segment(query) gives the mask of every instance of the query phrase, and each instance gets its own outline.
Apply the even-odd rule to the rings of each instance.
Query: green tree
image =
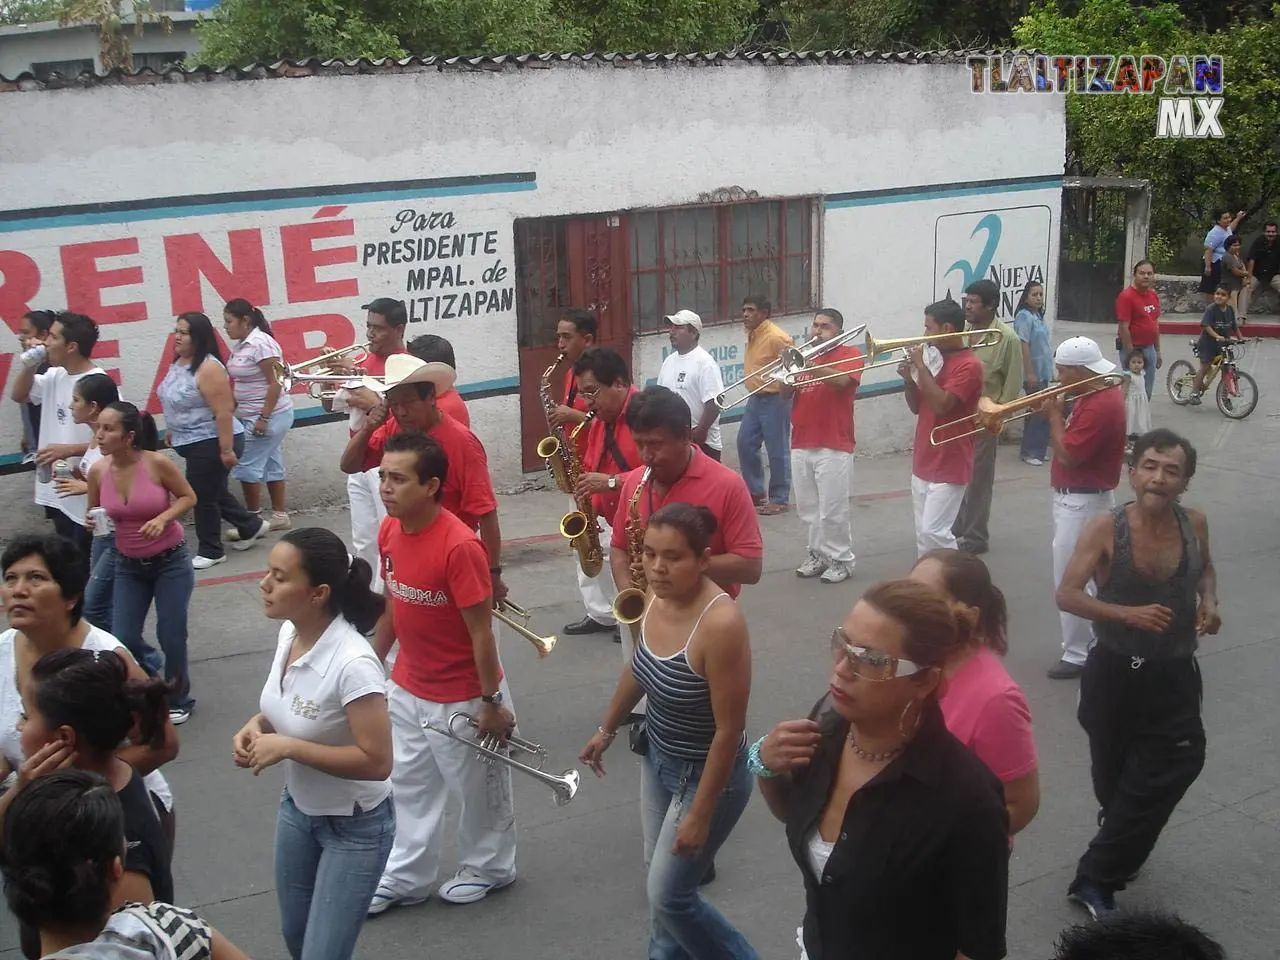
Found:
[[[1206,228],[1213,209],[1221,206],[1256,213],[1280,200],[1280,18],[1258,19],[1212,35],[1193,28],[1177,5],[1165,3],[1136,7],[1127,0],[1082,0],[1073,16],[1064,16],[1055,0],[1044,0],[1014,28],[1018,45],[1054,53],[1219,54],[1223,57],[1224,101],[1220,116],[1225,139],[1184,140],[1155,138],[1158,96],[1067,94],[1066,113],[1068,149],[1065,172],[1077,175],[1116,175],[1148,179],[1152,186],[1152,229],[1177,248],[1184,237]]]
[[[0,3],[0,25],[25,24],[58,20],[62,9],[65,5],[64,0],[9,0]]]

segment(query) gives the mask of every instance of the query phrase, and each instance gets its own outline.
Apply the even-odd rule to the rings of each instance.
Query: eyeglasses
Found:
[[[831,639],[831,650],[833,657],[843,657],[851,670],[857,677],[875,682],[882,682],[912,675],[931,668],[917,664],[907,659],[894,657],[861,645],[852,644],[842,629],[838,627],[833,632]]]

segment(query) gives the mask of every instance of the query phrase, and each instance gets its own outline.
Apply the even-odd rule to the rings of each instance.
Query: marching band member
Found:
[[[596,415],[585,429],[587,437],[581,458],[582,470],[575,492],[577,498],[590,497],[599,520],[601,545],[608,544],[612,537],[611,523],[618,509],[620,476],[639,466],[641,460],[625,417],[631,400],[638,392],[632,383],[624,359],[616,352],[606,347],[589,347],[575,363],[571,372],[580,392]],[[564,632],[571,636],[612,630],[615,641],[622,642],[611,607],[617,593],[610,565],[606,564],[595,578],[588,578],[578,566],[578,580],[588,612],[583,620],[565,625]],[[630,644],[625,644],[623,653],[630,659]]]
[[[936,370],[926,363],[924,346],[907,347],[907,358],[896,368],[904,381],[904,394],[909,409],[917,415],[912,464],[912,494],[918,557],[936,548],[957,548],[952,529],[973,470],[974,445],[972,436],[934,445],[930,434],[938,425],[975,414],[984,381],[984,366],[960,335],[964,328],[964,314],[958,303],[945,299],[925,307],[925,333],[929,335],[952,333],[958,336],[933,342],[943,360]],[[969,431],[969,424],[961,423],[942,434],[942,439]]]
[[[701,316],[685,308],[663,319],[673,351],[663,360],[656,382],[680,394],[690,408],[693,440],[706,455],[717,461],[722,459],[722,441],[719,421],[721,412],[715,401],[725,390],[718,361],[699,344],[702,325]]]
[[[855,563],[850,522],[849,490],[854,448],[854,401],[864,362],[862,352],[853,346],[838,346],[819,356],[815,364],[842,364],[837,369],[797,375],[797,387],[783,387],[783,395],[792,395],[791,465],[798,515],[808,528],[808,557],[796,570],[797,577],[810,578],[820,575],[823,583],[841,583],[852,575]],[[827,308],[815,314],[811,334],[820,342],[829,341],[843,330],[845,320],[838,310]],[[816,376],[826,378],[816,383],[805,382]]]
[[[377,547],[377,530],[385,515],[378,492],[377,467],[369,470],[348,474],[347,486],[351,523],[353,554],[365,560],[374,572],[373,590],[381,592]],[[383,297],[375,299],[361,308],[366,310],[366,335],[369,345],[367,356],[359,363],[368,376],[381,378],[384,374],[387,358],[405,352],[404,337],[407,321],[407,311],[403,301]],[[369,414],[382,404],[382,397],[355,378],[356,363],[351,358],[334,358],[329,367],[334,373],[351,373],[354,379],[339,390],[333,399],[321,402],[329,412],[349,411],[349,437],[355,435],[367,421]]]
[[[557,325],[557,346],[560,353],[564,355],[568,368],[564,380],[562,400],[553,413],[553,422],[568,432],[585,420],[589,409],[586,398],[581,395],[576,378],[572,371],[573,366],[586,350],[596,345],[598,333],[598,321],[590,310],[573,308],[565,311]],[[585,433],[579,435],[578,447],[580,454],[585,448]]]
[[[762,381],[756,372],[776,360],[785,348],[795,345],[791,337],[770,319],[771,305],[766,299],[752,296],[743,300],[742,316],[747,335],[744,369],[749,378],[746,385],[749,390],[759,390],[747,399],[737,439],[739,459],[742,475],[761,514],[770,516],[785,512],[790,497],[789,420],[787,399],[780,395],[780,383]],[[764,468],[759,454],[762,441],[766,449],[769,463],[769,481],[766,489]]]
[[[417,337],[409,344],[408,352],[422,361],[445,363],[456,371],[457,367],[454,350],[449,340],[436,334],[424,334]],[[471,425],[469,413],[464,400],[455,386],[436,397],[437,407],[469,429]]]
[[[1054,494],[1053,505],[1054,535],[1052,549],[1055,590],[1060,586],[1082,532],[1094,517],[1111,511],[1123,467],[1126,433],[1123,391],[1105,387],[1075,398],[1068,418],[1061,395],[1050,398],[1046,404],[1053,454],[1050,479]],[[1068,385],[1117,370],[1116,365],[1104,358],[1098,343],[1086,337],[1073,337],[1059,345],[1054,356],[1059,382]],[[1060,613],[1062,633],[1062,657],[1046,674],[1053,679],[1073,679],[1081,674],[1094,638],[1090,621],[1064,611]]]
[[[452,713],[463,710],[475,717],[481,735],[492,734],[504,740],[515,725],[492,626],[493,590],[487,554],[468,523],[443,506],[451,472],[465,467],[466,451],[453,458],[438,440],[411,429],[388,438],[381,453],[380,492],[389,515],[379,530],[379,547],[390,610],[379,622],[373,647],[382,658],[398,638],[401,647],[387,690],[395,753],[391,779],[397,819],[396,840],[368,911],[372,915],[425,901],[439,869],[446,807],[451,794],[462,802],[458,825],[459,872],[436,891],[441,900],[470,904],[515,881],[516,838],[510,766],[479,762],[474,747],[424,727],[425,722],[445,728]]]

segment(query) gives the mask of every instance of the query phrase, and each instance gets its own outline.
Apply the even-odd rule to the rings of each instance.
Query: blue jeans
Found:
[[[116,547],[114,534],[103,536],[93,536],[90,563],[90,577],[85,590],[83,616],[90,624],[110,633],[114,632],[114,593],[118,552]]]
[[[283,411],[274,412],[268,420],[265,433],[261,438],[253,433],[257,418],[251,418],[241,421],[245,429],[244,450],[237,465],[231,472],[231,477],[242,482],[255,483],[283,481],[285,477],[285,468],[282,453],[283,442],[295,420],[295,410],[291,407]]]
[[[737,437],[737,445],[742,476],[753,498],[759,500],[766,492],[765,480],[760,453],[761,442],[766,447],[769,463],[768,499],[770,503],[785,505],[789,500],[791,476],[790,453],[790,404],[788,399],[778,394],[757,394],[748,399]]]
[[[743,936],[702,895],[698,887],[719,848],[723,845],[749,802],[753,783],[746,765],[746,747],[739,750],[734,769],[719,798],[712,819],[706,844],[697,858],[685,858],[671,852],[684,807],[693,803],[705,763],[683,760],[666,755],[651,741],[642,765],[641,808],[648,877],[647,887],[651,919],[651,937],[647,957],[653,960],[760,960],[756,952]]]
[[[1020,450],[1020,458],[1045,460],[1047,456],[1050,432],[1048,419],[1041,412],[1030,415],[1025,421]],[[1029,385],[1024,384],[1024,389],[1027,394],[1035,392]]]
[[[188,608],[196,580],[188,550],[184,542],[153,558],[133,558],[120,554],[116,562],[116,582],[114,594],[113,632],[148,672],[163,675],[172,685],[171,706],[189,711],[196,703],[190,696],[190,683],[188,669]],[[145,620],[154,599],[156,610],[156,635],[163,654],[162,658],[143,638]]]
[[[279,805],[275,850],[275,871],[283,937],[292,960],[350,960],[395,837],[396,825],[394,802],[390,796],[372,810],[354,812],[348,816],[309,816],[299,811],[286,789]]]
[[[1145,387],[1148,399],[1151,399],[1157,373],[1156,364],[1157,359],[1154,345],[1134,348],[1141,352],[1145,359],[1144,374]],[[1119,364],[1122,372],[1127,369],[1127,358],[1122,350],[1119,355]]]

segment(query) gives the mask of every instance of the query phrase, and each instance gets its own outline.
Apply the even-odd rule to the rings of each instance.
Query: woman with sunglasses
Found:
[[[943,669],[965,642],[949,606],[932,587],[908,579],[878,583],[865,592],[830,640],[833,666],[828,693],[804,719],[784,721],[750,747],[749,762],[772,814],[785,824],[788,843],[804,878],[807,908],[799,941],[804,959],[819,960],[857,956],[888,960],[999,960],[1004,957],[1008,875],[1008,818],[999,781],[975,755],[948,732],[937,699]]]

